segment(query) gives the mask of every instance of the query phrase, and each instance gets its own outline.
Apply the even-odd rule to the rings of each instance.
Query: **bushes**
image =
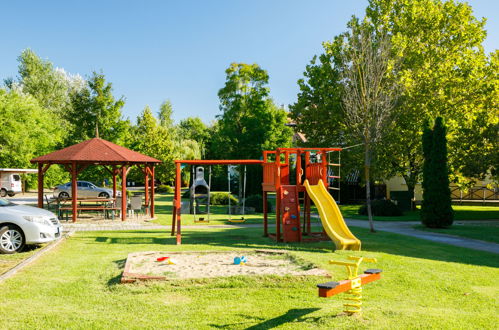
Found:
[[[372,212],[374,216],[400,216],[404,214],[396,204],[389,200],[373,200],[371,203]],[[367,215],[367,207],[365,204],[360,207],[358,211],[359,215]]]
[[[245,202],[245,206],[254,208],[256,213],[262,213],[263,211],[263,199],[262,195],[256,194],[255,195],[251,195],[246,198]],[[268,199],[267,202],[267,208],[270,213],[271,208],[271,204]]]
[[[237,198],[227,192],[212,192],[210,195],[210,204],[213,205],[228,205],[229,201],[229,197],[230,195],[230,199],[231,205],[237,205],[239,202]]]
[[[160,185],[156,188],[156,192],[159,193],[174,193],[174,188],[168,185]]]

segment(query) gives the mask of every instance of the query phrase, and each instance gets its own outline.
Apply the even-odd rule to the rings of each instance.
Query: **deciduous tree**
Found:
[[[123,96],[116,100],[112,92],[112,84],[105,81],[105,76],[101,73],[94,72],[87,82],[87,86],[79,91],[75,92],[71,97],[72,106],[70,110],[65,113],[66,118],[72,125],[71,129],[66,139],[66,145],[78,143],[91,138],[96,137],[96,129],[98,127],[99,137],[121,145],[127,144],[127,132],[130,126],[129,121],[123,119],[121,110],[125,103]]]
[[[342,58],[340,69],[341,80],[344,90],[342,97],[342,101],[345,117],[345,123],[349,130],[348,134],[359,138],[363,145],[364,155],[364,168],[366,187],[366,198],[367,210],[371,231],[375,232],[372,218],[370,188],[373,154],[378,148],[383,136],[390,124],[394,107],[398,96],[397,86],[394,76],[394,67],[390,52],[390,42],[386,34],[374,35],[366,26],[353,21],[351,30],[345,34],[345,45],[341,54]]]

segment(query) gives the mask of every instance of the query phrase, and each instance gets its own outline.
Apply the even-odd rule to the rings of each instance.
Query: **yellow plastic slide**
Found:
[[[310,197],[319,211],[320,218],[324,229],[328,235],[334,242],[337,250],[355,250],[360,251],[362,242],[353,235],[346,224],[342,215],[334,199],[329,193],[321,179],[318,185],[310,185],[307,179],[305,180],[304,185]]]

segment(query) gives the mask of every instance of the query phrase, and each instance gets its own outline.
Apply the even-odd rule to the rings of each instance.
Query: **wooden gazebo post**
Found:
[[[122,221],[125,221],[126,219],[127,213],[126,215],[127,209],[127,203],[126,186],[127,168],[124,164],[121,169],[122,171],[122,193],[121,191],[122,202],[121,209]]]
[[[39,208],[43,208],[43,194],[44,188],[43,190],[44,180],[43,165],[42,163],[38,163],[38,206]]]
[[[116,166],[112,166],[112,171],[113,189],[113,198],[116,198],[117,190],[117,181],[116,177],[118,173]]]
[[[152,172],[151,191],[151,198],[150,202],[151,204],[150,213],[150,217],[153,218],[154,218],[155,210],[154,202],[155,198],[155,167],[153,164],[152,168]]]
[[[147,208],[146,211],[150,216],[151,212],[147,210],[150,210],[149,199],[149,166],[147,165],[145,165],[144,170],[144,175],[145,193],[145,204]]]
[[[72,202],[72,223],[76,222],[77,216],[77,171],[76,162],[73,161],[71,165],[71,180],[72,184],[71,188]]]
[[[44,167],[43,163],[38,163],[38,201],[37,205],[39,208],[43,208],[44,186],[44,177],[45,173],[51,165],[51,163],[47,163]]]

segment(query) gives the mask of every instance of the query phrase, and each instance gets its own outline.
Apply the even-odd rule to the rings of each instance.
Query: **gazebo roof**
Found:
[[[54,152],[35,158],[30,161],[33,163],[73,163],[71,162],[86,163],[114,164],[125,163],[161,163],[160,160],[144,155],[113,143],[99,138],[93,138]]]

